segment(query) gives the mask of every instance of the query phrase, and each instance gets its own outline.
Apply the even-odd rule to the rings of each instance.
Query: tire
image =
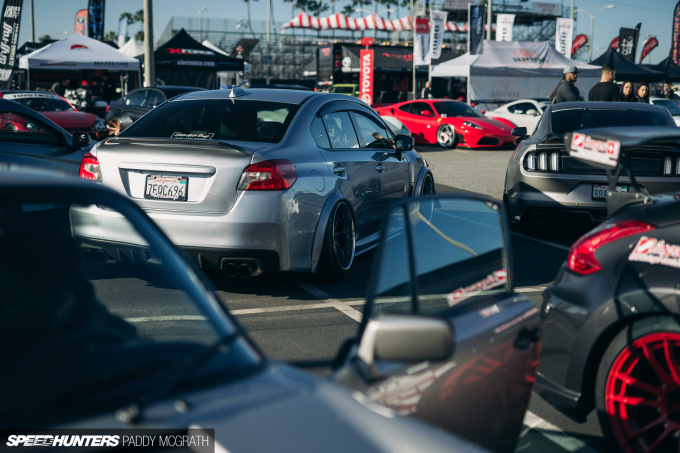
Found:
[[[654,317],[635,321],[616,336],[606,350],[599,366],[596,382],[595,394],[597,411],[603,433],[616,449],[626,453],[679,451],[680,419],[680,323],[671,317]]]
[[[329,219],[325,235],[318,274],[319,277],[326,280],[337,280],[345,277],[349,272],[354,260],[355,252],[355,229],[352,211],[348,204],[344,202],[339,202],[333,209]]]
[[[425,195],[434,194],[436,193],[435,188],[434,181],[432,175],[428,173],[424,176],[419,195]]]
[[[440,147],[447,148],[455,148],[457,144],[457,135],[453,126],[449,124],[442,124],[438,129],[436,135],[437,143]]]

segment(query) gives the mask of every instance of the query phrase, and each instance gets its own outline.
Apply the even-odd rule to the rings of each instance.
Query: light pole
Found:
[[[207,9],[205,6],[200,9],[196,12],[199,14],[199,24],[200,30],[199,37],[200,35],[200,40],[203,41],[203,18],[202,13]]]
[[[383,10],[379,12],[375,11],[375,16],[379,16],[378,15],[385,12],[393,12],[394,10],[390,8]],[[375,17],[374,18],[373,38],[375,41],[376,37],[376,33],[377,27],[375,21]],[[363,12],[367,13],[372,14],[370,11],[360,8],[355,9],[356,12]]]
[[[592,61],[593,38],[594,28],[594,19],[596,15],[604,9],[608,9],[615,8],[615,4],[609,4],[599,9],[594,13],[592,14],[587,11],[579,9],[575,10],[576,13],[581,12],[587,14],[591,18],[590,25],[590,34],[589,39],[590,43],[589,48],[589,62]]]

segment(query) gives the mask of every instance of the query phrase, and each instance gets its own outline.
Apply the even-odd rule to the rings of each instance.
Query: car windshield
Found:
[[[664,126],[668,125],[667,117],[661,112],[631,109],[627,110],[615,109],[589,109],[577,108],[579,109],[557,110],[552,112],[551,117],[551,121],[553,132],[557,134],[564,134],[579,129],[588,128],[618,126]]]
[[[680,106],[675,102],[671,100],[667,99],[661,99],[659,100],[655,100],[652,102],[656,105],[659,105],[664,107],[667,108],[672,115],[680,115]]]
[[[354,85],[349,85],[351,86],[334,86],[331,91],[335,93],[348,94],[353,94],[355,90]]]
[[[42,96],[23,96],[17,95],[12,97],[6,96],[7,99],[10,99],[34,110],[39,111],[72,111],[76,110],[73,106],[66,101],[60,98],[48,95]]]
[[[476,117],[483,116],[468,105],[462,102],[450,101],[446,101],[442,102],[434,102],[433,105],[437,112],[442,117]]]
[[[191,271],[191,266],[152,228],[149,220],[142,216],[130,217],[100,199],[97,204],[65,202],[56,194],[25,202],[5,196],[0,199],[0,357],[2,364],[0,380],[0,426],[30,427],[115,410],[183,391],[240,376],[259,367],[260,359],[222,308],[217,296],[202,285],[203,278]],[[213,346],[229,338],[229,347],[218,350]]]
[[[297,104],[262,101],[219,99],[193,99],[165,103],[141,118],[121,133],[120,137],[224,140],[229,141],[244,141],[277,143],[282,139],[298,109]]]

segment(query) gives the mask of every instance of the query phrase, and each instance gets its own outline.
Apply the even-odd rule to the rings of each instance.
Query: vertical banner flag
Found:
[[[673,20],[671,42],[671,48],[669,54],[669,60],[676,64],[676,65],[680,63],[680,1],[676,4],[673,16]]]
[[[643,59],[655,48],[658,46],[658,42],[657,38],[653,36],[649,38],[644,42],[640,59],[640,63],[642,63]]]
[[[104,29],[104,6],[105,0],[89,0],[88,9],[88,36],[99,41],[103,41]]]
[[[469,32],[468,42],[469,48],[468,50],[470,54],[477,54],[481,52],[482,48],[486,12],[486,8],[484,6],[474,5],[469,5],[468,15],[469,17]]]
[[[618,49],[619,45],[619,39],[621,39],[617,36],[618,37],[613,38],[611,42],[610,43],[609,48]]]
[[[87,20],[88,13],[87,9],[80,9],[76,14],[75,18],[75,22],[74,33],[79,34],[85,35]]]
[[[117,44],[119,48],[123,46],[124,45],[126,41],[127,27],[127,19],[125,18],[121,18],[118,27]]]
[[[619,47],[618,51],[624,58],[633,63],[635,62],[635,58],[637,46],[638,36],[639,33],[637,29],[633,28],[625,28],[621,27],[619,34]]]
[[[567,58],[571,58],[572,53],[573,25],[573,20],[569,18],[557,18],[556,27],[556,50],[561,54]]]
[[[588,42],[588,37],[584,34],[578,34],[572,43],[572,47],[571,52],[573,56],[582,46]]]
[[[428,18],[416,18],[415,40],[414,45],[414,65],[417,66],[429,65],[430,61],[429,48],[429,42],[430,28]]]
[[[513,26],[515,18],[515,14],[497,14],[496,41],[513,41]]]
[[[441,11],[431,11],[430,19],[430,50],[429,52],[430,60],[440,58],[441,54],[446,23],[447,16],[447,12]]]
[[[2,32],[0,40],[0,87],[9,90],[16,60],[16,53],[20,27],[22,6],[23,0],[5,0],[2,11],[1,28]]]
[[[373,97],[374,49],[360,49],[360,100],[364,102],[368,105],[372,105]]]

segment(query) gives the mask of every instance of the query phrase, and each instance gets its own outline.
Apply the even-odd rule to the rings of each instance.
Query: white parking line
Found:
[[[564,434],[562,430],[556,426],[539,417],[528,410],[525,415],[524,422],[525,427],[519,437],[526,435],[529,431],[534,430],[562,448],[569,452],[588,453],[597,453],[597,451],[591,448],[585,443],[578,439]]]
[[[331,299],[329,295],[320,289],[306,282],[297,280],[294,282],[305,291],[321,300],[325,301],[326,305],[332,306],[357,322],[361,322],[362,317],[362,313],[348,305],[348,304],[337,299]]]

